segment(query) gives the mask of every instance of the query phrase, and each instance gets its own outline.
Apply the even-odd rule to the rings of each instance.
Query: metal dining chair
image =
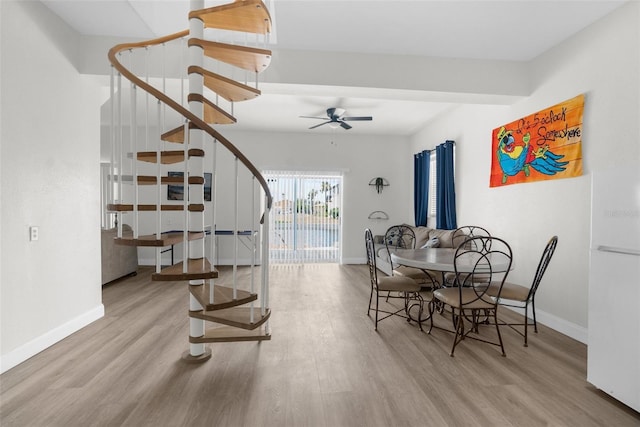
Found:
[[[456,346],[465,338],[469,338],[501,347],[502,356],[506,356],[502,339],[500,333],[500,325],[497,318],[498,302],[503,285],[512,263],[512,251],[508,243],[497,237],[483,237],[469,238],[470,245],[461,244],[457,249],[454,256],[455,286],[451,287],[438,289],[433,292],[433,299],[429,305],[429,310],[431,322],[428,334],[433,330],[433,314],[437,306],[441,305],[450,307],[452,316],[454,320],[454,338],[450,354],[453,357]],[[481,338],[478,332],[481,317],[483,324],[494,324],[497,335],[497,341]],[[488,279],[495,284],[496,298],[488,293],[489,286],[476,286],[479,277]],[[470,326],[465,323],[470,321]]]
[[[454,248],[458,248],[462,243],[469,245],[471,244],[467,242],[470,238],[477,237],[490,237],[491,235],[488,230],[482,227],[474,225],[467,225],[456,228],[452,235],[452,244]],[[443,286],[455,286],[455,274],[451,272],[443,274]],[[476,279],[480,280],[483,278],[479,277]],[[485,283],[489,283],[486,280]]]
[[[468,225],[459,227],[453,232],[452,239],[452,243],[454,248],[456,248],[468,239],[474,237],[484,236],[487,237],[491,236],[490,232],[482,227],[474,225]]]
[[[369,315],[372,309],[375,313],[375,330],[377,331],[378,322],[394,315],[405,318],[408,321],[415,320],[422,332],[422,317],[424,306],[424,302],[422,296],[420,295],[421,285],[411,278],[400,276],[390,276],[378,277],[377,271],[373,236],[371,230],[367,228],[365,231],[365,244],[370,277],[370,282],[371,288],[367,315]],[[396,305],[387,302],[389,299],[402,301],[402,307],[397,307]],[[411,311],[417,309],[418,312],[416,316],[411,316]],[[384,299],[383,303],[385,308],[381,308],[381,299]],[[374,295],[375,293],[375,306],[372,305]],[[379,313],[384,313],[384,317],[379,317]]]
[[[555,251],[558,240],[558,236],[553,236],[546,245],[538,265],[531,285],[528,287],[505,281],[500,292],[499,284],[492,283],[487,292],[491,296],[495,297],[500,305],[524,309],[524,319],[523,323],[504,323],[513,329],[524,337],[524,346],[528,347],[528,328],[529,324],[528,311],[529,305],[531,305],[533,320],[534,332],[538,333],[535,309],[535,296],[545,272]],[[524,330],[521,331],[513,326],[524,326]]]
[[[399,276],[408,277],[416,281],[424,287],[428,287],[433,289],[439,286],[436,272],[405,266],[394,264],[391,257],[391,253],[396,249],[415,249],[415,242],[416,240],[415,233],[411,227],[407,225],[395,225],[388,228],[385,233],[384,240],[387,252],[387,256],[391,265],[392,271],[392,275]]]

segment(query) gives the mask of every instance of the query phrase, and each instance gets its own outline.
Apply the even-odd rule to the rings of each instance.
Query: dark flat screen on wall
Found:
[[[167,199],[170,200],[180,200],[180,201],[184,199],[184,190],[183,185],[167,185]],[[206,173],[205,171],[204,176],[205,181],[204,186],[204,201],[211,201],[212,173]],[[168,177],[183,177],[183,172],[168,172]]]

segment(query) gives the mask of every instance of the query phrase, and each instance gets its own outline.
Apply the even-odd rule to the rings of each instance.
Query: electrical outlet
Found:
[[[30,226],[29,229],[30,241],[37,241],[39,237],[39,228],[36,226]]]

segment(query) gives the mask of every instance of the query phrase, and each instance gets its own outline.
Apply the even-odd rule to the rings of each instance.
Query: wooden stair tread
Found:
[[[181,125],[177,127],[166,132],[161,135],[160,139],[167,142],[178,143],[184,143],[184,127],[185,126]],[[190,124],[190,129],[197,128],[194,124]]]
[[[166,268],[162,269],[160,273],[153,273],[151,277],[155,281],[175,281],[188,280],[205,279],[218,278],[218,271],[214,269],[206,258],[200,258],[198,259],[188,259],[187,272],[183,273],[183,262],[178,263]]]
[[[260,308],[242,307],[235,307],[225,309],[209,311],[189,311],[189,317],[197,318],[226,325],[249,330],[252,330],[260,326],[270,318],[270,309],[266,309],[264,316],[261,315]],[[251,311],[253,311],[254,319],[253,324],[251,321]]]
[[[191,293],[206,311],[219,310],[245,304],[257,300],[257,294],[247,291],[238,289],[236,292],[236,299],[233,299],[233,289],[227,286],[217,285],[214,286],[214,304],[209,304],[210,286],[209,282],[204,284],[189,287]]]
[[[133,204],[107,204],[107,210],[115,212],[132,212],[134,208]],[[160,206],[161,211],[184,211],[184,204],[164,204]],[[137,207],[138,211],[142,211],[151,212],[157,210],[157,205],[153,204],[138,204]],[[204,204],[188,204],[188,211],[193,212],[204,212]]]
[[[223,43],[192,38],[188,41],[188,46],[200,46],[203,50],[205,55],[212,58],[226,63],[248,71],[259,73],[265,70],[270,64],[272,52],[269,50]]]
[[[252,341],[256,341],[271,340],[271,335],[266,333],[266,328],[262,326],[253,330],[247,330],[235,328],[228,326],[221,326],[223,327],[209,328],[205,331],[205,335],[201,337],[189,337],[189,343],[204,343],[227,342]]]
[[[198,101],[203,103],[204,120],[206,123],[222,125],[227,124],[233,124],[237,122],[236,118],[229,114],[221,108],[210,101],[203,96],[198,94],[189,94],[188,101]],[[161,140],[173,143],[184,143],[184,127],[182,125],[168,131],[161,135]],[[191,124],[190,129],[199,128],[196,126]]]
[[[260,0],[236,0],[235,2],[190,12],[189,18],[200,18],[203,22],[206,28],[213,28],[257,34],[266,34],[271,32],[271,17],[264,3]]]
[[[223,76],[204,69],[198,66],[191,66],[187,69],[189,74],[195,73],[200,74],[203,76],[205,86],[228,101],[233,102],[239,102],[254,99],[261,94],[260,90],[254,88]]]
[[[159,240],[155,234],[139,236],[135,240],[131,232],[124,234],[122,238],[115,238],[115,243],[128,246],[160,247],[172,245],[184,242],[183,232],[166,232],[162,233]],[[187,237],[189,241],[201,239],[205,237],[205,232],[189,232]]]
[[[200,94],[195,94],[193,93],[188,95],[188,102],[195,101],[202,102],[204,109],[204,121],[211,124],[233,124],[237,122],[236,118],[231,115],[208,99]]]
[[[162,164],[173,164],[185,161],[184,160],[184,152],[185,151],[181,150],[169,151],[163,151],[159,153],[161,154],[160,159]],[[137,152],[137,160],[153,163],[157,163],[157,153],[154,151],[150,151],[148,152]],[[204,157],[204,150],[198,149],[188,149],[188,157]]]

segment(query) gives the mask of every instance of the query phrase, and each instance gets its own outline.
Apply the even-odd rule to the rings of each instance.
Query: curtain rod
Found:
[[[430,154],[428,155],[435,154],[436,148],[435,146],[434,148],[425,150],[422,150],[421,152],[414,154],[414,156],[426,151]],[[439,145],[450,142],[451,143],[455,146],[456,144],[457,143],[453,140],[447,140],[443,143],[439,144]]]

